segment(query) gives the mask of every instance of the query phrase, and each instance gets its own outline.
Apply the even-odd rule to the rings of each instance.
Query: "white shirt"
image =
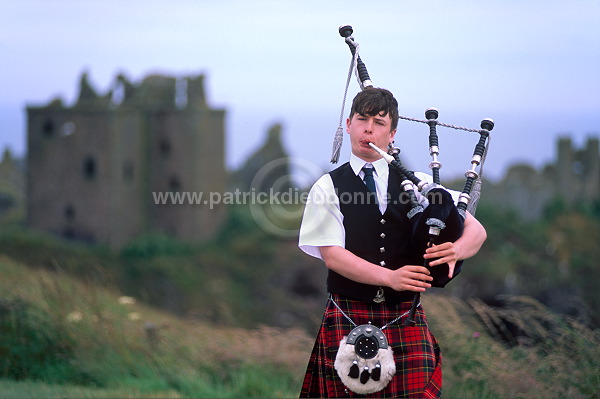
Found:
[[[324,246],[336,246],[345,247],[345,230],[343,224],[343,216],[340,209],[340,202],[335,190],[331,177],[329,172],[320,178],[313,186],[308,195],[299,235],[299,248],[309,255],[322,259],[319,247]],[[387,162],[383,158],[369,164],[375,168],[373,175],[375,181],[380,211],[383,214],[387,208],[388,195],[387,197],[389,170]],[[350,165],[354,173],[363,179],[364,175],[362,169],[367,163],[351,153]],[[419,172],[415,172],[416,176],[423,181],[432,182],[432,176]],[[428,204],[427,199],[415,190],[418,202],[425,208]],[[459,193],[449,190],[456,203]]]

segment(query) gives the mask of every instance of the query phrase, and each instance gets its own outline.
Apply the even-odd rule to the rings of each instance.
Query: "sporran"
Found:
[[[358,326],[342,339],[336,356],[334,366],[340,378],[346,387],[358,394],[366,394],[381,391],[386,387],[396,373],[396,368],[392,350],[387,341],[386,337],[380,329],[370,324]]]
[[[382,327],[378,328],[370,323],[357,326],[330,296],[330,300],[335,306],[355,327],[348,335],[342,338],[334,363],[334,367],[341,380],[347,388],[358,394],[368,394],[381,391],[389,384],[396,372],[396,368],[393,351],[385,335],[382,330],[409,313],[404,313]]]

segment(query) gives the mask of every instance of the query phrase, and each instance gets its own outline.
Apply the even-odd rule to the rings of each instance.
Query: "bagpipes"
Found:
[[[420,179],[412,172],[402,165],[399,155],[400,151],[397,147],[391,147],[385,151],[370,143],[371,147],[379,153],[401,176],[403,189],[409,197],[411,209],[407,215],[411,223],[411,253],[421,257],[427,248],[438,243],[453,242],[462,236],[467,211],[474,215],[481,186],[481,176],[490,138],[489,132],[494,128],[494,122],[490,119],[483,119],[480,125],[481,129],[473,129],[441,123],[437,119],[439,115],[436,109],[430,108],[425,111],[426,120],[422,120],[400,116],[400,119],[428,124],[429,128],[429,150],[432,160],[429,165],[434,182],[429,183]],[[470,169],[465,172],[466,181],[456,205],[451,195],[440,183],[440,169],[442,165],[438,159],[439,152],[437,125],[459,130],[479,133],[480,136],[473,153]],[[349,46],[352,56],[340,118],[340,124],[335,136],[331,162],[336,163],[339,157],[343,132],[342,125],[345,101],[352,72],[356,73],[360,88],[364,90],[373,86],[365,65],[359,55],[359,47],[352,36],[353,30],[350,25],[344,25],[339,28],[339,32]],[[443,287],[461,272],[463,261],[457,262],[452,277],[448,276],[450,267],[446,264],[431,267],[426,259],[423,264],[430,272],[434,280],[430,283],[435,287]],[[414,316],[420,300],[420,294],[416,292],[405,326],[415,324]],[[429,204],[424,208],[417,199],[415,189],[428,199]]]

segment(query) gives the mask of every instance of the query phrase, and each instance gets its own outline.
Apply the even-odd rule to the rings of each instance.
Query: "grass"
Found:
[[[296,397],[312,342],[305,332],[298,329],[278,329],[263,327],[243,329],[178,318],[139,303],[132,298],[122,296],[107,289],[83,283],[63,273],[32,269],[0,254],[0,292],[7,303],[22,303],[21,311],[0,313],[0,319],[13,329],[0,331],[0,353],[9,336],[21,336],[26,325],[38,327],[38,332],[45,331],[45,338],[34,342],[28,340],[19,351],[32,355],[15,354],[8,370],[15,370],[20,364],[31,365],[40,357],[64,360],[62,369],[56,362],[48,362],[47,367],[34,375],[13,375],[18,381],[9,381],[5,372],[2,391],[9,397],[36,397],[51,396],[64,387],[64,396],[93,397]],[[57,349],[57,340],[71,343]],[[69,380],[78,380],[83,387],[75,387]],[[67,385],[48,384],[53,382]]]
[[[516,297],[506,298],[505,307],[493,308],[475,300],[467,302],[444,296],[427,296],[424,301],[432,329],[442,347],[444,371],[444,397],[456,398],[600,398],[600,332],[589,329],[573,320],[562,318],[550,312],[538,302],[528,297]]]
[[[193,397],[230,398],[245,397],[286,398],[297,397],[314,336],[299,328],[275,328],[257,325],[250,329],[228,326],[202,318],[180,318],[123,295],[107,282],[75,278],[60,261],[51,268],[35,268],[0,253],[0,367],[0,397],[13,398],[76,397],[86,398],[131,397],[164,398]],[[431,328],[443,348],[444,398],[600,398],[600,333],[570,319],[555,315],[538,302],[528,297],[506,297],[503,307],[492,308],[475,299],[464,301],[447,296],[429,293],[422,297]],[[71,252],[65,247],[60,258],[73,262],[85,262],[87,252],[80,248]],[[217,300],[200,304],[205,307],[217,306]]]
[[[66,384],[50,384],[42,382],[27,381],[0,380],[0,398],[7,398],[21,399],[30,398],[42,399],[47,398],[126,398],[182,398],[175,390],[165,391],[157,390],[150,392],[142,390],[123,388],[108,389]]]

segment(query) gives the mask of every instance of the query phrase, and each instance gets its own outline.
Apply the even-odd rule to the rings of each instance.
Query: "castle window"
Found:
[[[571,166],[573,173],[577,175],[583,175],[585,171],[585,167],[583,163],[580,161],[574,161]]]
[[[53,136],[55,127],[53,122],[49,119],[48,119],[43,123],[42,128],[42,132],[45,137],[49,137]]]
[[[171,176],[169,179],[168,183],[168,187],[169,191],[174,192],[179,192],[181,189],[181,183],[178,177],[176,176]]]
[[[117,82],[112,92],[111,99],[111,104],[116,107],[117,106],[121,105],[125,97],[125,87],[123,81],[118,81],[120,82]]]
[[[68,226],[66,226],[63,230],[63,237],[70,240],[75,239],[76,236],[75,231],[72,227]]]
[[[97,167],[96,162],[94,158],[90,156],[89,156],[84,160],[83,167],[83,173],[84,177],[88,180],[92,180],[96,178],[97,172]]]
[[[75,133],[76,127],[75,123],[71,122],[65,122],[60,128],[60,135],[64,137],[65,136],[69,136]]]
[[[159,154],[160,153],[164,158],[168,157],[171,153],[172,148],[171,147],[171,143],[165,138],[161,138],[158,143]]]
[[[175,89],[175,104],[178,109],[183,109],[187,106],[188,100],[187,92],[188,90],[188,80],[185,78],[180,78],[176,80]]]
[[[123,180],[129,182],[133,181],[134,177],[134,166],[132,161],[131,160],[127,160],[123,162],[122,174]]]
[[[64,217],[65,221],[70,222],[74,221],[76,214],[75,209],[72,204],[69,204],[65,207],[64,212]]]

